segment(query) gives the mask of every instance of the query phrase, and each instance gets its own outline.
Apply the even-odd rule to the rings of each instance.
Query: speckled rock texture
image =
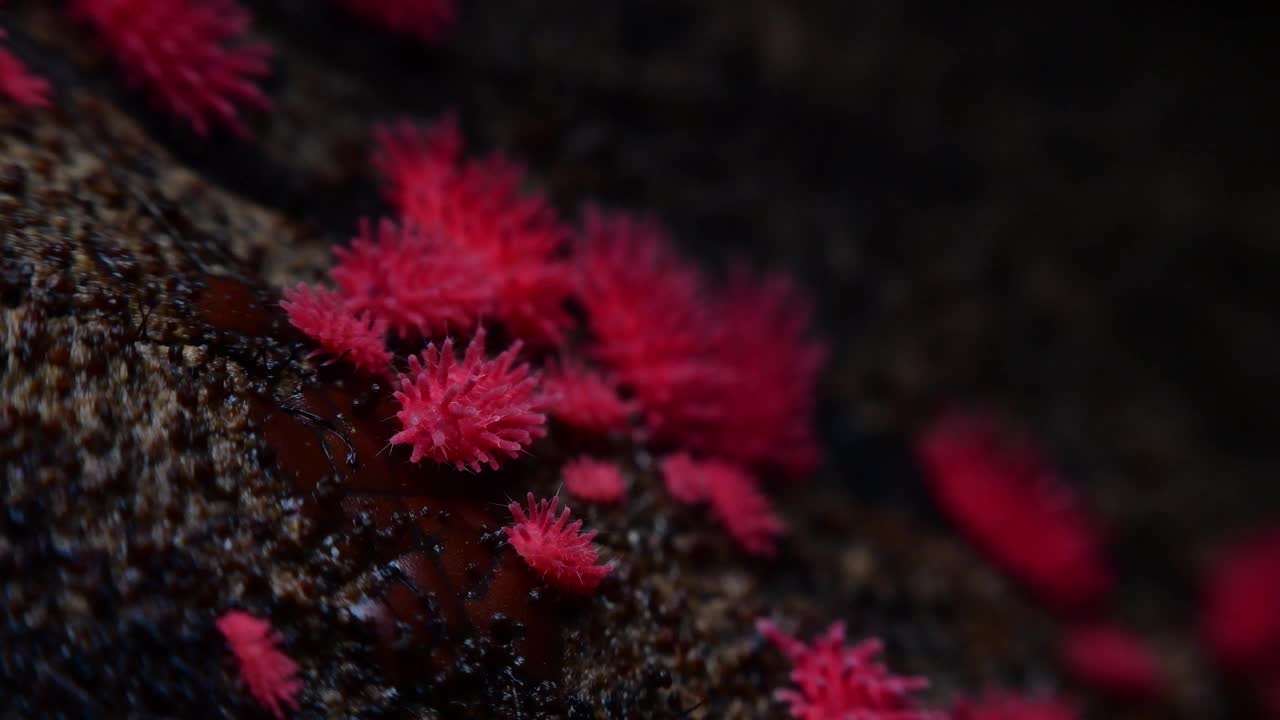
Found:
[[[1152,638],[1172,679],[1166,702],[1139,708],[1079,691],[1091,719],[1254,717],[1245,696],[1214,675],[1192,637],[1196,577],[1231,531],[1280,513],[1272,413],[1280,400],[1273,282],[1280,267],[1271,133],[1278,115],[1266,73],[1273,45],[1257,29],[1180,11],[1141,19],[1079,7],[936,12],[912,3],[474,1],[465,4],[460,28],[436,50],[391,41],[312,0],[252,2],[260,35],[277,47],[273,115],[252,117],[255,140],[199,142],[114,83],[111,67],[51,3],[11,1],[0,14],[16,49],[57,86],[56,110],[0,114],[0,718],[268,718],[242,690],[213,619],[232,607],[270,618],[302,670],[299,718],[785,718],[769,690],[785,682],[785,663],[753,633],[754,618],[769,614],[806,637],[843,618],[852,636],[881,635],[894,668],[931,678],[928,703],[992,685],[1077,692],[1055,661],[1056,623],[963,543],[929,506],[908,451],[910,435],[939,403],[955,398],[993,403],[1030,427],[1110,525],[1122,578],[1112,612]],[[473,475],[416,466],[386,444],[394,411],[386,386],[302,360],[310,349],[277,308],[282,286],[318,277],[361,215],[383,212],[366,161],[371,124],[402,114],[428,117],[455,107],[479,149],[500,147],[528,160],[534,177],[567,212],[590,199],[658,212],[691,253],[712,264],[737,254],[798,272],[815,293],[834,352],[820,416],[829,463],[810,483],[773,489],[790,529],[776,561],[748,561],[700,512],[673,504],[654,476],[655,458],[628,444],[591,445],[561,430],[502,472]],[[615,570],[592,600],[562,598],[531,574],[500,538],[508,498],[556,492],[561,460],[585,449],[620,460],[632,489],[618,508],[578,507]]]

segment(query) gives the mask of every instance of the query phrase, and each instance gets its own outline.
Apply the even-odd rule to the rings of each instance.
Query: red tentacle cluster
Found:
[[[622,398],[618,387],[611,377],[601,372],[588,368],[580,362],[572,359],[566,359],[561,362],[549,362],[543,377],[543,392],[551,415],[567,425],[586,432],[604,434],[625,430],[634,411],[634,404]]]
[[[697,270],[677,255],[664,229],[653,219],[588,209],[584,219],[583,242],[580,251],[580,294],[594,342],[593,354],[616,371],[623,383],[634,392],[644,412],[646,423],[660,439],[680,441],[678,429],[693,418],[711,418],[717,416],[716,397],[731,388],[730,380],[709,352],[715,323],[706,300],[705,282]]]
[[[439,239],[412,225],[400,226],[386,218],[374,228],[367,220],[361,222],[358,235],[348,247],[335,249],[337,261],[330,274],[341,289],[347,305],[354,311],[367,312],[384,322],[400,337],[427,337],[474,330],[488,299],[487,280],[481,268],[467,257],[447,252]]]
[[[451,338],[439,346],[431,343],[421,355],[409,358],[409,373],[399,376],[400,388],[394,395],[403,408],[396,414],[404,429],[391,437],[390,443],[412,445],[411,461],[415,463],[425,457],[438,462],[479,471],[482,464],[497,470],[503,456],[513,458],[536,438],[544,436],[546,420],[536,396],[537,378],[526,365],[517,362],[519,342],[491,360],[484,355],[485,333],[481,328],[471,341],[463,358],[458,361]]]
[[[584,457],[568,461],[563,468],[564,487],[570,494],[588,501],[604,503],[619,503],[625,495],[626,485],[620,470],[616,464]]]
[[[709,502],[712,513],[745,552],[753,555],[769,557],[775,555],[777,538],[786,530],[781,518],[776,515],[769,500],[760,490],[754,478],[736,466],[720,461],[699,461],[684,453],[676,453],[664,459],[659,465],[668,491],[680,502],[689,503]]]
[[[985,552],[1054,606],[1063,609],[1078,609],[1096,606],[1108,592],[1112,579],[1099,525],[1034,448],[1005,429],[992,417],[969,413],[945,415],[919,438],[916,448],[935,498],[942,508]]]
[[[713,467],[709,473],[709,499],[712,513],[745,552],[752,555],[770,557],[775,556],[777,539],[784,533],[785,525],[773,509],[772,504],[759,488],[757,482],[748,474],[731,466]]]
[[[1280,526],[1252,533],[1236,541],[1225,550],[1207,578],[1200,621],[1201,636],[1211,654],[1234,677],[1254,686],[1263,704],[1276,717],[1280,717],[1280,615],[1275,611],[1280,604]]]
[[[297,696],[303,686],[297,678],[298,665],[278,648],[283,639],[272,628],[269,622],[241,611],[229,611],[216,620],[216,626],[225,639],[239,665],[240,677],[256,701],[280,720],[285,716],[284,706],[298,709]]]
[[[441,252],[469,258],[482,268],[488,295],[483,314],[501,322],[509,333],[540,345],[559,346],[574,320],[565,307],[574,290],[572,267],[566,260],[568,232],[543,195],[522,192],[526,173],[518,164],[497,155],[478,161],[462,161],[460,135],[451,116],[436,125],[418,128],[404,123],[379,130],[374,162],[386,179],[388,198],[407,220],[441,240]]]
[[[366,311],[356,315],[343,302],[340,296],[333,291],[300,285],[293,289],[286,289],[284,293],[285,300],[281,302],[292,324],[317,341],[321,349],[313,351],[312,355],[327,354],[334,356],[330,361],[347,360],[360,369],[374,374],[386,371],[393,355],[385,348],[386,323],[380,319],[371,319]]]
[[[712,309],[721,334],[715,348],[720,364],[739,386],[720,399],[721,416],[699,430],[702,436],[697,444],[708,453],[749,465],[777,467],[793,477],[803,476],[817,469],[821,455],[812,420],[816,414],[816,386],[827,357],[826,345],[812,338],[811,302],[801,294],[790,277],[778,273],[758,279],[739,268]]]
[[[266,111],[273,105],[257,84],[270,74],[271,49],[267,45],[244,40],[250,25],[249,13],[235,0],[68,0],[69,15],[94,29],[101,45],[115,57],[128,84],[145,90],[159,107],[185,120],[198,135],[206,136],[214,125],[223,125],[242,137],[250,134],[240,115],[245,107]],[[435,43],[457,21],[456,0],[335,0],[353,14],[392,32]],[[49,104],[49,84],[33,74],[10,52],[0,47],[0,92],[21,104],[42,107]]]
[[[770,621],[763,619],[757,621],[758,631],[786,655],[792,666],[790,677],[795,687],[776,690],[775,698],[788,705],[792,716],[798,720],[943,720],[944,714],[917,708],[912,694],[928,686],[927,679],[895,675],[874,658],[881,652],[882,644],[878,639],[869,639],[852,646],[844,646],[845,630],[843,623],[835,623],[822,635],[807,645],[781,631]]]
[[[243,41],[250,24],[249,14],[233,0],[71,0],[70,13],[94,29],[102,45],[116,57],[129,84],[146,89],[158,105],[186,120],[198,135],[206,135],[214,123],[224,125],[241,136],[249,135],[240,117],[240,106],[268,109],[272,104],[256,83],[269,74],[270,48],[263,44]]]
[[[739,271],[726,288],[715,288],[674,252],[667,234],[654,221],[588,210],[581,256],[581,296],[596,343],[595,354],[617,371],[624,384],[635,392],[655,437],[745,465],[779,468],[795,476],[813,470],[819,458],[812,422],[816,382],[826,354],[824,344],[809,338],[809,310],[787,279],[775,276],[761,281]]]
[[[703,502],[709,497],[708,479],[702,463],[696,460],[689,453],[680,452],[667,456],[658,464],[665,486],[674,499],[682,503],[691,504]]]
[[[633,393],[655,440],[697,451],[710,459],[703,464],[681,453],[664,462],[664,476],[671,493],[683,503],[710,501],[712,512],[748,553],[770,556],[783,526],[747,468],[779,469],[794,477],[813,470],[820,458],[813,428],[816,383],[826,355],[825,345],[810,338],[809,308],[788,280],[780,276],[759,280],[739,269],[725,287],[717,287],[677,254],[665,230],[651,219],[587,209],[579,258],[581,300],[587,312],[595,356],[614,370],[624,386]]]
[[[1080,712],[1074,705],[1057,698],[1031,698],[1005,692],[991,692],[980,698],[974,699],[964,699],[958,702],[952,712],[952,720],[1079,720]]]
[[[1248,670],[1268,665],[1280,668],[1280,582],[1280,528],[1245,537],[1227,549],[1208,578],[1201,615],[1201,631],[1206,644],[1219,661],[1232,670]]]
[[[1062,651],[1064,664],[1081,682],[1103,691],[1136,699],[1147,700],[1157,698],[1167,690],[1167,681],[1155,652],[1145,641],[1130,629],[1118,624],[1108,623],[1097,623],[1072,627],[1064,637]]]
[[[391,32],[429,42],[437,42],[456,21],[457,10],[454,0],[336,0],[349,12]]]
[[[31,72],[24,62],[6,48],[0,46],[0,93],[19,104],[30,107],[49,107],[51,88],[47,80]],[[7,33],[0,28],[0,39],[6,38]]]
[[[410,205],[412,196],[425,188],[432,188],[461,163],[465,143],[455,114],[448,113],[431,125],[421,125],[408,121],[387,124],[374,129],[374,148],[371,163],[384,182],[383,193],[387,201],[401,213],[405,213]]]
[[[597,565],[599,555],[592,544],[596,531],[581,532],[582,520],[569,521],[570,511],[566,507],[557,518],[558,498],[537,501],[530,492],[527,496],[527,511],[514,501],[508,506],[514,521],[513,526],[503,528],[513,548],[530,566],[556,587],[575,594],[591,594],[612,570],[612,565]]]

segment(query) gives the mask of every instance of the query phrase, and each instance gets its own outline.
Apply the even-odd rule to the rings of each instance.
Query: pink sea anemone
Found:
[[[413,225],[399,225],[387,218],[375,225],[367,220],[361,220],[358,234],[349,247],[335,249],[337,263],[331,270],[332,279],[341,289],[345,304],[355,312],[367,312],[402,337],[430,337],[473,330],[489,306],[492,288],[482,267],[470,255],[455,252],[436,237]]]
[[[563,468],[564,487],[571,495],[589,501],[603,503],[616,503],[622,500],[626,491],[625,481],[616,463],[597,460],[587,457],[581,457],[568,461]]]
[[[740,270],[723,289],[708,282],[698,270],[676,253],[666,232],[653,220],[589,209],[585,216],[580,261],[580,297],[587,310],[595,355],[617,372],[623,384],[634,392],[653,437],[660,442],[687,447],[739,464],[780,469],[792,477],[812,472],[820,460],[813,424],[817,379],[826,355],[825,345],[811,337],[808,307],[789,281],[780,276],[758,279]]]
[[[216,622],[216,626],[225,639],[239,665],[240,677],[256,701],[279,719],[285,716],[284,706],[298,709],[297,696],[303,686],[297,678],[299,666],[279,649],[282,639],[268,621],[237,610],[225,612]]]
[[[285,300],[281,302],[291,323],[318,343],[320,347],[312,355],[327,354],[333,356],[329,362],[345,360],[360,369],[370,373],[383,373],[389,366],[392,356],[385,346],[386,325],[384,321],[371,319],[366,311],[357,316],[345,307],[340,296],[331,290],[317,289],[304,284],[284,291]]]
[[[451,338],[440,345],[431,344],[418,356],[409,358],[409,372],[399,377],[400,389],[394,394],[402,409],[396,414],[404,429],[391,437],[391,444],[406,444],[412,447],[411,462],[417,462],[423,458],[478,471],[483,464],[497,470],[503,457],[514,458],[535,439],[544,436],[546,419],[537,400],[537,376],[518,360],[519,342],[491,360],[485,357],[485,330],[481,330],[473,337],[461,361],[456,356]]]
[[[407,220],[446,244],[451,252],[474,258],[482,267],[491,292],[485,315],[501,322],[508,333],[541,346],[558,346],[574,322],[566,306],[574,291],[573,268],[566,259],[569,232],[543,195],[525,190],[524,167],[498,154],[476,161],[462,160],[462,141],[455,118],[449,115],[435,125],[418,127],[404,122],[377,130],[374,163],[384,177],[387,198]]]
[[[1167,682],[1156,654],[1141,637],[1128,628],[1114,623],[1094,623],[1070,628],[1063,639],[1062,652],[1065,666],[1082,682],[1103,691],[1138,699],[1153,699],[1163,694],[1167,688]]]
[[[373,167],[383,179],[383,194],[387,201],[403,214],[415,203],[414,196],[437,186],[450,176],[461,161],[464,143],[456,114],[448,113],[431,125],[421,125],[405,120],[380,126],[374,129]]]
[[[678,256],[666,232],[654,219],[588,209],[584,219],[583,240],[579,253],[580,297],[586,309],[594,355],[616,371],[622,383],[633,391],[643,411],[645,422],[658,438],[680,444],[685,438],[678,431],[694,418],[716,419],[719,415],[718,400],[732,388],[732,383],[712,352],[714,320],[708,304],[705,282],[697,268]]]
[[[664,458],[659,465],[664,482],[668,490],[677,501],[688,504],[709,502],[712,513],[743,551],[753,555],[770,557],[775,554],[777,540],[786,527],[766,495],[761,492],[755,479],[738,465],[717,460],[697,460],[687,453],[679,452]]]
[[[775,697],[789,706],[792,717],[801,720],[942,720],[943,713],[917,709],[912,694],[928,686],[927,679],[895,675],[881,662],[876,660],[883,646],[878,639],[869,639],[852,646],[844,646],[845,630],[843,623],[836,622],[810,644],[806,644],[784,633],[767,619],[757,620],[757,630],[784,654],[793,666],[789,677],[795,687],[776,690]]]
[[[1234,670],[1250,670],[1269,665],[1280,667],[1280,580],[1280,527],[1248,536],[1227,548],[1208,577],[1201,616],[1201,634],[1212,653],[1227,667]]]
[[[91,27],[104,47],[113,54],[123,70],[128,83],[148,91],[156,104],[186,121],[198,135],[206,135],[213,124],[222,124],[243,137],[249,134],[239,114],[242,106],[268,110],[272,104],[256,83],[270,74],[270,47],[244,40],[251,22],[248,12],[233,0],[72,0],[68,7],[71,15]]]
[[[49,107],[51,88],[47,80],[31,72],[27,65],[7,48],[0,47],[0,93],[19,104],[30,107]],[[6,32],[0,28],[0,40],[6,37]]]
[[[617,384],[606,373],[586,368],[581,362],[566,358],[561,362],[549,362],[543,377],[542,387],[550,414],[564,424],[584,432],[602,434],[624,430],[628,427],[630,417],[634,411],[634,404],[622,398]]]
[[[917,440],[916,451],[936,500],[953,521],[999,564],[1038,593],[1052,606],[1068,612],[1096,606],[1105,596],[1113,581],[1099,523],[1089,514],[1070,487],[1061,480],[1036,449],[989,416],[973,413],[952,413],[937,420]]]
[[[777,539],[785,532],[785,525],[780,516],[776,513],[770,500],[760,489],[754,478],[738,468],[722,463],[715,463],[708,468],[708,495],[712,513],[744,552],[754,556],[771,557],[776,554]]]
[[[598,554],[592,544],[596,531],[581,532],[582,520],[569,521],[570,510],[566,507],[557,518],[558,498],[537,501],[530,492],[527,496],[527,511],[517,503],[510,503],[509,509],[513,517],[513,525],[504,529],[511,545],[524,560],[550,583],[567,592],[583,595],[593,594],[599,584],[612,570],[612,565],[598,565]]]
[[[812,336],[811,305],[789,276],[779,274],[757,277],[740,268],[734,273],[726,288],[715,298],[713,311],[719,334],[715,347],[718,363],[735,382],[733,389],[725,392],[719,401],[720,415],[711,423],[695,422],[695,445],[705,452],[747,465],[775,467],[792,477],[801,477],[814,471],[820,463],[821,454],[815,431],[817,384],[828,354],[826,344]]]
[[[687,452],[676,452],[662,459],[659,464],[661,475],[668,492],[679,502],[689,504],[704,502],[709,496],[709,482],[703,463],[696,460]]]

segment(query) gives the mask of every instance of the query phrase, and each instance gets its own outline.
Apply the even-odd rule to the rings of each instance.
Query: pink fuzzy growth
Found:
[[[285,715],[282,705],[298,709],[296,697],[303,687],[297,678],[298,667],[294,661],[278,649],[282,639],[272,628],[269,622],[240,611],[228,611],[217,620],[216,624],[238,662],[241,678],[256,701],[279,719]]]
[[[456,358],[452,339],[445,340],[441,347],[431,343],[421,355],[409,357],[409,373],[400,376],[400,389],[394,395],[403,408],[396,414],[404,429],[391,438],[391,444],[408,444],[412,446],[411,462],[427,457],[439,463],[453,464],[460,470],[468,467],[478,472],[482,464],[497,470],[501,455],[513,458],[535,439],[544,436],[546,419],[536,398],[538,379],[525,364],[517,362],[519,341],[492,360],[485,357],[485,332],[482,328],[476,333],[461,361]]]
[[[337,0],[351,13],[396,34],[408,36],[428,42],[437,42],[456,21],[456,9],[454,0]]]
[[[827,356],[826,344],[811,337],[811,311],[809,301],[802,295],[788,276],[778,274],[756,279],[740,268],[712,308],[722,336],[716,346],[719,362],[736,382],[736,387],[721,399],[719,417],[707,426],[695,425],[700,436],[696,444],[708,453],[744,464],[779,468],[794,478],[813,472],[822,458],[814,427],[817,384]]]
[[[710,462],[705,464],[705,469],[712,513],[726,529],[743,551],[755,556],[772,557],[776,554],[777,539],[785,531],[785,525],[773,509],[771,501],[760,490],[755,480],[739,468],[725,463]]]
[[[663,459],[659,466],[666,487],[677,501],[688,504],[710,502],[712,513],[746,553],[770,558],[775,554],[777,538],[785,531],[785,525],[775,512],[767,497],[759,489],[755,480],[738,466],[718,460],[695,461],[688,453],[675,453]]]
[[[331,276],[341,289],[347,306],[356,311],[370,313],[401,337],[436,336],[454,332],[468,332],[475,327],[489,302],[491,287],[482,269],[473,258],[446,246],[435,237],[413,226],[399,226],[385,218],[374,228],[368,220],[361,220],[358,234],[349,247],[336,249],[337,264],[331,269]]]
[[[1228,548],[1208,578],[1201,618],[1202,637],[1210,650],[1226,667],[1235,670],[1248,670],[1267,665],[1280,666],[1280,581],[1280,527],[1247,537]]]
[[[357,368],[372,373],[380,373],[387,370],[393,355],[384,347],[385,321],[371,319],[366,311],[357,316],[344,306],[338,294],[332,291],[300,285],[293,289],[286,289],[281,306],[286,310],[290,323],[317,342],[322,348],[311,354],[329,354],[335,356],[328,362],[335,362],[340,359],[349,361]]]
[[[0,93],[23,106],[45,108],[51,105],[49,98],[51,88],[47,80],[32,73],[25,64],[7,48],[0,47]],[[0,28],[0,40],[7,36],[6,32]]]
[[[407,120],[375,128],[372,163],[385,182],[384,195],[388,201],[403,214],[411,204],[413,196],[425,189],[432,189],[450,175],[461,161],[464,143],[456,115],[449,112],[433,125],[420,126]]]
[[[1077,708],[1063,700],[1055,698],[1031,698],[1003,692],[989,693],[980,699],[964,699],[957,703],[952,713],[952,720],[1078,720],[1080,714]]]
[[[570,511],[567,507],[557,518],[558,498],[535,502],[534,494],[528,493],[527,498],[528,513],[516,502],[508,505],[514,521],[513,526],[504,528],[510,543],[531,568],[542,574],[545,579],[564,591],[585,595],[593,594],[603,578],[611,572],[612,565],[597,565],[599,555],[591,543],[597,532],[581,532],[582,520],[569,521]]]
[[[1064,639],[1062,651],[1065,665],[1083,683],[1107,692],[1138,699],[1156,699],[1167,690],[1165,678],[1155,653],[1144,641],[1129,629],[1119,625],[1107,624],[1096,624],[1071,628]]]
[[[198,135],[207,135],[211,123],[221,123],[243,137],[249,134],[240,118],[237,105],[249,105],[263,110],[271,108],[270,100],[255,83],[269,74],[270,48],[262,44],[242,42],[251,22],[248,12],[232,0],[72,0],[68,11],[94,28],[102,44],[115,55],[130,84],[145,88],[159,105],[187,121]]]
[[[644,410],[647,424],[659,435],[671,440],[681,422],[690,417],[713,418],[718,416],[717,400],[732,385],[712,352],[714,320],[707,305],[705,284],[697,268],[677,255],[665,230],[655,220],[589,209],[585,216],[580,263],[580,296],[586,309],[596,356],[616,370],[624,384],[632,389]]]
[[[567,425],[588,432],[603,434],[626,429],[635,405],[623,399],[615,382],[603,373],[588,369],[580,363],[570,360],[566,360],[559,364],[552,362],[548,364],[542,383],[543,392],[552,415]]]
[[[916,449],[937,503],[989,555],[1055,607],[1064,610],[1079,610],[1096,606],[1110,589],[1112,579],[1099,525],[1034,448],[999,425],[994,418],[975,414],[955,413],[937,420],[918,440]]]
[[[782,632],[770,620],[757,620],[757,630],[786,655],[792,666],[790,678],[795,687],[775,691],[775,698],[789,706],[792,717],[800,720],[942,720],[944,714],[916,709],[912,694],[928,686],[928,681],[922,678],[893,675],[884,664],[875,660],[883,646],[878,639],[869,639],[852,646],[844,646],[845,632],[844,623],[833,623],[827,631],[809,646]]]
[[[583,457],[569,461],[563,469],[564,487],[570,494],[588,501],[604,503],[616,503],[623,499],[627,487],[617,464]]]
[[[503,324],[509,333],[545,347],[559,345],[574,322],[565,305],[574,290],[572,269],[565,258],[568,233],[543,195],[523,192],[525,169],[498,154],[480,161],[461,161],[462,140],[453,116],[448,116],[437,125],[420,128],[402,124],[378,130],[374,163],[388,183],[388,199],[406,218],[436,236],[455,251],[479,259],[492,290],[488,313]]]
[[[714,292],[695,268],[676,254],[666,233],[654,221],[591,210],[586,214],[581,262],[581,296],[596,343],[596,355],[616,370],[624,385],[632,389],[644,409],[646,422],[656,438],[746,465],[776,467],[796,477],[812,470],[820,458],[812,424],[816,383],[825,355],[824,346],[808,337],[808,309],[788,281],[777,277],[759,281],[739,272],[724,291]]]
[[[679,452],[666,457],[660,462],[659,466],[667,491],[678,501],[687,505],[707,501],[710,492],[706,475],[702,464],[687,453]]]

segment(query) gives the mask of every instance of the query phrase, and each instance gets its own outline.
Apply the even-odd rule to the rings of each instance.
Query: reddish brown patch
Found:
[[[220,330],[252,336],[268,336],[271,332],[273,316],[259,299],[253,288],[237,280],[218,276],[208,276],[198,296],[197,306],[201,319]]]
[[[265,408],[265,440],[275,450],[279,471],[294,484],[307,512],[325,522],[337,522],[351,528],[367,523],[374,531],[354,538],[342,548],[382,578],[377,593],[352,611],[369,622],[377,641],[376,653],[390,679],[409,683],[426,672],[447,674],[466,644],[523,666],[525,672],[540,679],[550,677],[559,657],[559,635],[552,605],[534,605],[530,594],[541,583],[503,542],[499,529],[504,521],[505,491],[500,483],[447,469],[409,463],[403,450],[393,450],[386,442],[394,430],[395,405],[386,386],[355,378],[307,390],[276,407]],[[338,477],[336,501],[316,489],[325,475]]]

